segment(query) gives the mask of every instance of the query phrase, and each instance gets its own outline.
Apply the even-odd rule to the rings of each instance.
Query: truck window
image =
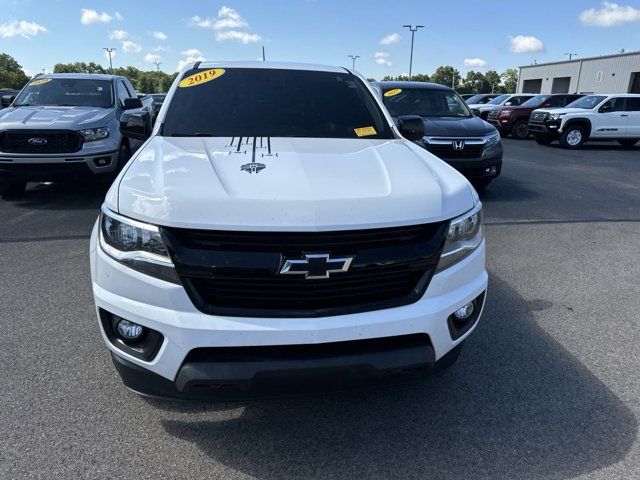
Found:
[[[589,95],[578,99],[566,106],[570,108],[593,109],[599,104],[607,98],[606,96],[593,95]]]
[[[546,102],[547,103],[549,108],[554,108],[563,107],[565,104],[565,97],[561,96],[553,96],[549,98],[548,98]]]
[[[423,117],[449,117],[462,118],[471,117],[472,115],[465,103],[455,92],[447,90],[433,89],[398,89],[400,92],[391,96],[383,96],[384,103],[391,115],[395,117],[402,115],[415,115]]]
[[[609,112],[615,112],[624,111],[624,105],[625,101],[624,97],[615,97],[610,99],[601,106],[600,108],[606,107],[610,107]]]
[[[640,111],[640,97],[627,97],[626,105],[625,110],[628,111]]]
[[[25,86],[14,102],[14,106],[77,106],[109,108],[113,106],[113,95],[111,82],[107,80],[37,77]]]
[[[394,139],[390,126],[370,92],[356,76],[346,73],[277,69],[228,68],[224,70],[218,69],[216,74],[207,81],[201,82],[214,69],[202,69],[187,71],[181,80],[192,86],[178,86],[170,102],[164,121],[162,136],[211,136],[215,137],[252,136],[336,138]]]
[[[120,105],[123,105],[126,98],[130,98],[131,96],[123,81],[119,79],[116,83],[116,94],[118,99],[120,103]]]

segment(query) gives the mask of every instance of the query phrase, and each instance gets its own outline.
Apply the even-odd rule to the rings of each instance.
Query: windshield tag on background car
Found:
[[[38,79],[33,81],[28,85],[31,86],[36,86],[50,82],[53,79],[49,78],[45,78],[43,79]]]
[[[384,93],[384,96],[387,97],[391,97],[397,95],[402,92],[402,89],[393,89]]]
[[[224,74],[226,70],[218,68],[219,69],[212,69],[196,73],[184,78],[184,79],[179,82],[178,86],[183,88],[190,87],[202,84],[218,78]]]
[[[354,131],[358,137],[369,136],[378,134],[377,133],[373,126],[366,126],[368,127],[355,128]]]

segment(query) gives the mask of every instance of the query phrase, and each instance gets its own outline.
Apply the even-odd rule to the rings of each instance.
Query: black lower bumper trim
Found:
[[[203,400],[224,400],[310,394],[397,383],[417,379],[432,371],[435,363],[435,353],[426,335],[421,335],[427,342],[408,344],[400,348],[388,348],[378,345],[364,353],[350,353],[343,347],[333,354],[317,355],[311,345],[312,354],[274,357],[257,353],[243,359],[234,353],[218,355],[215,351],[228,349],[201,349],[194,356],[190,353],[178,373],[174,382],[112,354],[115,366],[126,386],[132,390],[147,396],[163,398]],[[299,352],[306,346],[295,346]],[[339,342],[334,345],[360,342]],[[257,347],[267,349],[276,347]],[[282,347],[286,352],[287,346]]]
[[[447,159],[446,162],[466,177],[470,179],[494,178],[500,175],[502,163],[502,156],[487,159],[465,160],[453,160]],[[489,173],[485,170],[493,166],[497,167],[495,173]]]

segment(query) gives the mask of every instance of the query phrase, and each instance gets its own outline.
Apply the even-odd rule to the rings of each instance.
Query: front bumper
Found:
[[[94,228],[91,244],[91,266],[93,291],[98,316],[101,309],[161,333],[164,339],[156,355],[149,362],[123,352],[111,342],[99,321],[103,338],[126,385],[144,394],[167,397],[197,397],[203,392],[199,388],[205,385],[207,394],[216,393],[211,387],[217,388],[231,383],[235,385],[254,385],[266,377],[288,380],[320,376],[349,377],[347,385],[357,385],[356,378],[369,377],[380,379],[392,372],[420,369],[428,371],[436,361],[462,342],[476,326],[477,322],[459,338],[453,339],[447,320],[454,311],[486,292],[488,277],[484,267],[485,257],[485,242],[471,255],[461,262],[434,276],[424,296],[414,304],[370,312],[318,318],[253,318],[207,315],[196,309],[182,286],[168,283],[140,273],[122,265],[109,257],[98,247]],[[425,340],[422,345],[401,345],[391,351],[375,349],[360,355],[348,354],[328,357],[324,354],[303,359],[296,357],[277,358],[275,363],[264,360],[253,364],[218,361],[190,362],[201,348],[215,353],[231,347],[263,348],[281,346],[284,351],[295,346],[314,348],[335,343],[394,338],[421,334]]]
[[[111,151],[95,152],[85,155],[80,152],[67,155],[45,155],[29,156],[22,154],[13,155],[6,153],[0,153],[0,178],[9,181],[48,181],[68,179],[79,177],[114,173],[118,169],[119,150]]]
[[[561,123],[560,120],[549,120],[542,123],[529,123],[529,130],[532,134],[537,135],[543,135],[555,138],[559,136],[560,128]]]

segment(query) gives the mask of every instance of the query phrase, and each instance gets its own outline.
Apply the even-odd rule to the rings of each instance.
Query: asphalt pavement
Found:
[[[626,151],[614,144],[595,144],[577,152],[536,145],[533,141],[506,140],[503,175],[483,192],[490,278],[487,305],[480,325],[468,341],[457,364],[447,372],[410,385],[319,396],[222,404],[184,404],[146,400],[124,390],[99,335],[92,302],[88,262],[88,237],[107,185],[33,185],[21,201],[0,203],[0,364],[3,373],[0,397],[0,479],[49,478],[259,478],[263,479],[304,478],[529,479],[640,479],[640,442],[637,434],[640,411],[640,187],[640,148]]]

